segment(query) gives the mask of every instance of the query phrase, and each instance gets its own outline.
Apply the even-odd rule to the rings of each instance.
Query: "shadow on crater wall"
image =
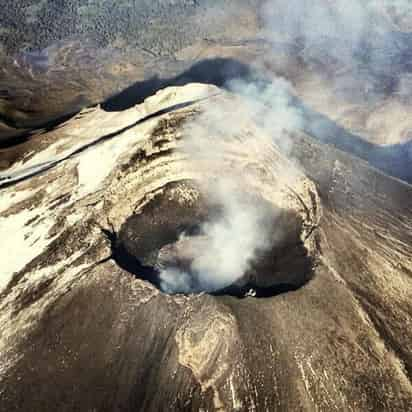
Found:
[[[160,90],[170,86],[182,86],[191,83],[197,83],[212,84],[222,88],[232,79],[242,79],[247,80],[252,78],[253,69],[249,66],[239,61],[229,58],[215,58],[202,60],[194,64],[182,73],[170,78],[162,78],[155,76],[147,80],[136,83],[110,98],[101,107],[107,111],[116,111],[127,110],[135,105],[143,102],[147,97],[151,96]]]

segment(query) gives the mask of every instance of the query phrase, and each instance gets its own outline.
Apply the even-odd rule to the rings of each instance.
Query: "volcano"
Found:
[[[410,7],[405,3],[313,0],[159,1],[6,0],[0,17],[0,411],[80,411],[172,411],[410,411],[412,403],[412,241],[411,42]]]
[[[351,155],[319,142],[306,133],[295,134],[287,156],[277,145],[265,139],[265,129],[257,125],[244,98],[207,85],[191,84],[162,90],[139,106],[113,114],[99,108],[87,109],[57,129],[65,144],[59,141],[12,166],[2,188],[0,229],[9,240],[2,248],[1,337],[1,404],[8,410],[164,410],[228,410],[320,408],[344,409],[358,405],[360,409],[407,410],[411,400],[410,301],[412,190],[408,184],[384,174]],[[158,274],[166,267],[190,273],[191,261],[207,242],[200,228],[222,211],[218,204],[201,189],[205,182],[212,188],[226,171],[242,177],[239,195],[271,211],[275,225],[264,224],[275,238],[270,247],[254,255],[245,272],[237,274],[235,281],[214,290],[199,287],[167,293]],[[223,128],[224,142],[211,147],[219,151],[218,168],[199,169],[199,162],[182,149],[194,130],[186,126],[215,106],[224,107],[226,117],[244,108],[243,123],[232,136]],[[14,247],[19,247],[18,259],[11,258]],[[247,250],[237,250],[239,259]]]

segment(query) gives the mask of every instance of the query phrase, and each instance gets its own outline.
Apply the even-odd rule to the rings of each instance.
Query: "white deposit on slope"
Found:
[[[36,192],[32,190],[23,190],[19,191],[11,190],[7,190],[9,191],[4,191],[1,193],[0,200],[0,213],[10,208],[14,205],[27,199],[34,195]]]
[[[0,217],[0,239],[2,239],[2,244],[0,250],[0,259],[1,263],[0,276],[0,291],[6,286],[12,278],[14,273],[20,270],[47,247],[46,246],[54,239],[46,237],[54,222],[54,220],[47,217],[40,222],[28,225],[29,221],[39,215],[44,215],[45,209],[40,209],[29,210],[25,209],[14,215],[6,217]]]

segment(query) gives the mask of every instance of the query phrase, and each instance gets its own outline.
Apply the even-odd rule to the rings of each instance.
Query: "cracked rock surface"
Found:
[[[296,134],[288,154],[263,138],[265,132],[247,115],[238,134],[223,136],[222,169],[199,170],[197,162],[180,149],[188,137],[186,125],[211,106],[223,104],[235,111],[244,105],[242,98],[208,85],[191,84],[162,90],[143,103],[120,112],[107,112],[99,107],[86,109],[64,124],[31,140],[2,176],[0,194],[0,237],[5,240],[0,250],[0,409],[8,411],[280,411],[284,410],[359,411],[373,410],[408,411],[412,402],[412,186],[374,170],[365,163],[330,146],[322,145],[305,133]],[[298,245],[308,258],[309,276],[294,289],[261,298],[250,296],[241,299],[228,293],[167,295],[117,261],[113,249],[113,239],[126,239],[132,251],[139,248],[157,229],[180,223],[189,215],[198,216],[204,210],[199,188],[205,181],[212,182],[227,169],[244,177],[240,190],[258,196],[275,208],[284,211],[283,224],[289,249]],[[298,279],[304,269],[297,253],[273,267],[274,278]]]

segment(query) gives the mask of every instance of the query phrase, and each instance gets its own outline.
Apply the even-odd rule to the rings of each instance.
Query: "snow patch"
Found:
[[[28,156],[32,155],[32,152],[27,155],[26,158],[14,164],[7,170],[7,173],[12,173],[20,170],[23,165],[25,169],[43,164],[60,158],[64,149],[67,145],[69,139],[63,138],[56,142],[50,145],[44,149],[38,152],[28,159],[27,158]]]
[[[34,195],[37,191],[29,190],[22,190],[17,192],[15,188],[11,188],[13,189],[7,191],[3,190],[0,197],[0,213],[5,211],[14,205],[25,200]]]
[[[18,214],[5,218],[0,216],[0,238],[3,242],[0,249],[0,259],[1,263],[0,276],[0,291],[8,284],[14,274],[20,270],[33,259],[41,253],[54,238],[47,238],[49,231],[54,223],[54,219],[45,219],[38,225],[27,225],[27,222],[36,217],[43,214],[44,210],[37,209],[35,210],[21,210]]]
[[[106,178],[115,170],[121,156],[130,153],[130,149],[146,136],[147,128],[139,127],[139,134],[134,130],[129,130],[125,132],[117,139],[110,140],[91,148],[83,153],[79,157],[79,162],[77,167],[79,183],[79,187],[77,193],[77,199],[81,198],[97,191],[101,186]]]

